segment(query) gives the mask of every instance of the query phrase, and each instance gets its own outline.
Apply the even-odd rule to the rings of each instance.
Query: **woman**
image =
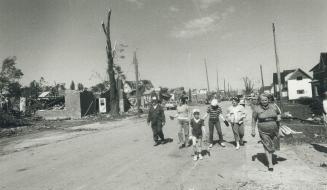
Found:
[[[209,138],[209,144],[210,142],[209,148],[212,148],[213,146],[213,138],[214,128],[216,128],[218,134],[219,140],[219,144],[223,147],[225,147],[223,136],[220,123],[219,117],[221,117],[222,111],[221,107],[218,105],[218,101],[217,99],[213,99],[211,102],[211,105],[208,107],[206,115],[203,118],[204,120],[209,116]],[[224,118],[223,119],[224,121]]]
[[[179,104],[177,107],[177,112],[175,116],[172,116],[172,118],[176,118],[178,119],[179,127],[178,135],[179,139],[179,142],[182,143],[180,147],[179,147],[180,149],[185,147],[188,141],[189,137],[189,115],[189,108],[187,104],[187,98],[183,97],[181,97],[179,103]]]
[[[227,119],[231,124],[234,135],[236,148],[237,151],[240,147],[240,144],[243,145],[244,129],[244,120],[246,117],[246,115],[245,110],[243,106],[238,103],[240,103],[240,99],[237,97],[233,97],[232,100],[232,106],[228,108],[226,116]]]
[[[259,133],[265,152],[268,162],[268,169],[269,171],[273,171],[273,166],[272,157],[274,152],[280,148],[279,133],[279,123],[281,119],[281,114],[278,108],[272,104],[270,104],[268,99],[268,95],[262,93],[259,97],[259,105],[255,106],[253,111],[252,122],[252,135],[254,138],[256,134],[255,132],[255,128],[257,125]]]

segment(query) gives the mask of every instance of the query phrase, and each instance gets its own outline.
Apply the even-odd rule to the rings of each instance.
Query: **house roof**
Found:
[[[42,92],[39,96],[39,98],[43,98],[48,96],[50,93],[50,91],[45,91],[47,92]]]
[[[283,70],[285,71],[281,72],[281,83],[284,84],[285,82],[285,77],[289,74],[294,72],[296,70]],[[274,84],[278,84],[277,73],[273,73],[273,82]]]
[[[299,76],[303,76],[307,78],[311,79],[313,78],[301,69],[299,68],[296,70],[292,73],[291,73],[285,77],[286,82],[288,80],[298,79],[296,78]]]
[[[320,58],[319,63],[314,66],[310,71],[310,72],[320,69],[320,67],[322,64],[327,66],[327,52],[324,52],[320,54]]]

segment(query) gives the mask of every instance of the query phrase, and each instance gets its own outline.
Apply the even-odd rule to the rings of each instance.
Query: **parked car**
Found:
[[[169,101],[165,104],[165,108],[168,110],[175,110],[177,107],[177,101]]]

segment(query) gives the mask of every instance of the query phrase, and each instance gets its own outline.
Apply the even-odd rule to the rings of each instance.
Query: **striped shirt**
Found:
[[[211,107],[210,105],[207,110],[207,112],[209,115],[209,119],[219,119],[219,116],[222,112],[222,110],[220,106],[219,105],[217,109],[213,109],[212,105]]]

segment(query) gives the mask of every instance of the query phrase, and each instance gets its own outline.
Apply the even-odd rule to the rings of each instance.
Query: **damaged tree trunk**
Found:
[[[114,116],[120,115],[119,114],[119,99],[117,86],[115,76],[113,58],[113,53],[111,45],[110,32],[110,24],[111,10],[109,9],[107,17],[107,25],[104,24],[104,22],[102,22],[102,27],[106,37],[106,45],[107,61],[108,67],[107,72],[109,76],[110,90],[110,114]]]

